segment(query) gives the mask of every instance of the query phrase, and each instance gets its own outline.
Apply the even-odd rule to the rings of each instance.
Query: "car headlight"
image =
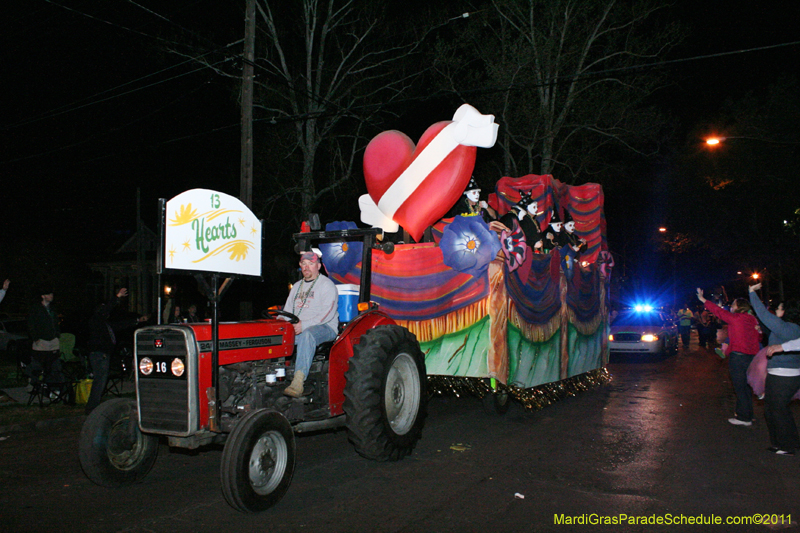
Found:
[[[642,335],[641,340],[644,342],[655,342],[659,340],[659,339],[658,335],[652,334],[644,334],[646,335]]]
[[[176,357],[171,364],[171,370],[173,375],[177,377],[181,377],[184,373],[185,370],[185,366],[182,360]]]
[[[608,339],[610,341],[614,341],[614,336],[613,334],[609,334]]]
[[[144,375],[149,375],[152,373],[154,366],[153,361],[149,358],[145,357],[140,360],[139,364],[139,368],[140,372]]]

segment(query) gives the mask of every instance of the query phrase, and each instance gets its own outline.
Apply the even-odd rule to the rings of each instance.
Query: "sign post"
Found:
[[[219,426],[219,400],[218,396],[219,360],[219,303],[234,277],[249,277],[261,279],[262,252],[262,223],[240,199],[220,192],[206,189],[193,189],[184,192],[165,202],[161,199],[161,244],[158,257],[158,274],[174,271],[193,274],[212,305],[212,384],[206,394],[209,401],[211,429],[216,431]],[[205,274],[211,274],[211,284],[204,278]],[[226,278],[220,285],[219,281],[222,273]]]

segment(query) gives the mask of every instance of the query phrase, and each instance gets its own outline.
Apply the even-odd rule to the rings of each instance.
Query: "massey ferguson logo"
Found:
[[[236,350],[240,349],[265,347],[281,345],[283,338],[281,335],[273,335],[275,336],[254,337],[248,338],[226,339],[219,341],[220,350]],[[203,341],[198,343],[200,353],[212,351],[212,341]]]

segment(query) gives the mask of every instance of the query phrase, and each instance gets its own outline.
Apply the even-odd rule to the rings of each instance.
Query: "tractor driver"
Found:
[[[321,253],[316,251],[302,252],[299,263],[303,278],[294,284],[287,299],[284,310],[298,317],[300,321],[293,325],[296,334],[295,341],[297,348],[294,376],[290,385],[284,390],[284,394],[296,398],[303,395],[305,380],[309,372],[316,348],[319,344],[336,339],[338,328],[338,294],[335,284],[327,277],[320,274],[321,265]]]

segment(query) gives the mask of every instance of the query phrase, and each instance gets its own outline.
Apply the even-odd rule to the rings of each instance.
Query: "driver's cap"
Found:
[[[307,261],[315,262],[320,261],[322,254],[320,250],[312,247],[312,251],[306,251],[301,254],[300,261],[309,260]]]

